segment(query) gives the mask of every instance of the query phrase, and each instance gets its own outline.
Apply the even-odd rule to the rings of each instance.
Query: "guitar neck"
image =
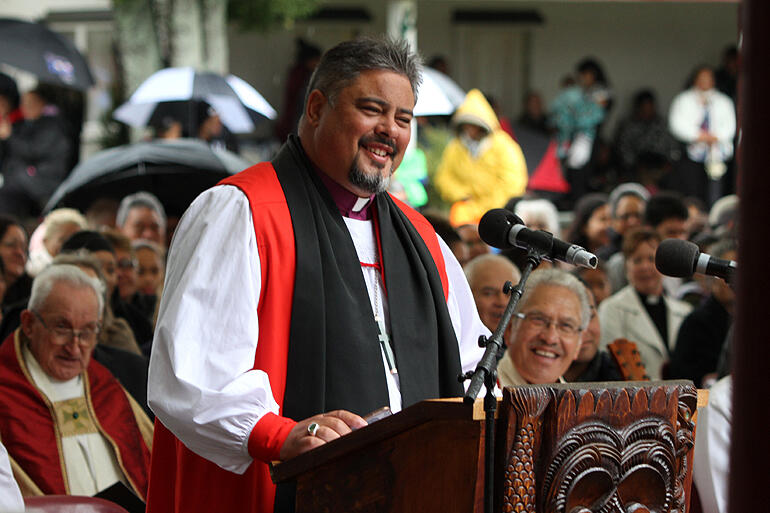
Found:
[[[639,352],[635,343],[625,339],[617,339],[607,346],[608,351],[617,365],[624,380],[629,381],[649,381],[650,377],[647,373]]]

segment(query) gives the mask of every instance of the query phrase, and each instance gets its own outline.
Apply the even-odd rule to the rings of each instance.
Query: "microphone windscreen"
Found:
[[[678,277],[689,277],[694,273],[697,260],[700,254],[700,251],[697,245],[688,241],[677,239],[664,239],[657,248],[655,259],[655,265],[659,272],[667,276]]]
[[[513,213],[505,209],[492,209],[485,213],[482,217],[479,223],[478,230],[480,238],[487,244],[493,247],[501,249],[506,249],[513,246],[508,239],[508,235],[513,224],[523,224],[519,218]]]

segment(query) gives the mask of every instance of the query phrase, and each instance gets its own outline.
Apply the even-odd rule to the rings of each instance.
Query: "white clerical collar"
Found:
[[[365,208],[370,202],[372,198],[371,197],[361,198],[363,197],[358,197],[351,209],[354,212],[359,212]]]
[[[53,402],[79,397],[84,395],[82,379],[82,374],[79,375],[66,381],[60,381],[51,377],[44,371],[35,357],[29,349],[27,343],[22,343],[22,352],[25,364],[34,383],[39,390],[44,393],[49,400]]]

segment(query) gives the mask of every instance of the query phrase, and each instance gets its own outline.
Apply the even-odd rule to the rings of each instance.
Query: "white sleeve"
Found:
[[[702,108],[697,110],[693,94],[689,91],[685,91],[675,97],[670,108],[669,117],[669,129],[675,138],[686,143],[694,142],[700,134],[700,125],[703,115]]]
[[[458,341],[462,371],[466,372],[474,369],[484,353],[484,349],[478,346],[479,335],[491,336],[490,332],[482,322],[479,317],[471,291],[462,268],[445,242],[437,235],[444,260],[449,286],[447,306]],[[469,382],[465,381],[466,389]]]
[[[715,96],[712,107],[714,116],[714,121],[712,129],[712,133],[722,142],[732,143],[736,130],[736,121],[735,108],[731,99],[725,95],[721,94]]]
[[[252,428],[263,415],[269,412],[278,413],[279,408],[273,397],[267,373],[253,368],[258,336],[257,305],[261,286],[260,265],[249,203],[244,194],[235,186],[218,186],[204,193],[196,199],[180,221],[170,249],[164,288],[153,344],[149,373],[148,402],[160,421],[191,450],[227,470],[238,473],[243,473],[252,461],[247,444]]]
[[[732,406],[732,388],[731,377],[729,376],[717,382],[710,390],[708,406],[699,410],[695,444],[693,478],[698,490],[704,512],[711,513],[726,513],[728,494],[731,428]]]
[[[24,502],[18,485],[14,479],[7,450],[4,445],[0,442],[0,511],[7,513],[23,513],[25,510]]]

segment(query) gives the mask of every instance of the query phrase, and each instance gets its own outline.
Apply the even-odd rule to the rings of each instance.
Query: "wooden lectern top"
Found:
[[[520,386],[504,389],[496,421],[495,468],[495,510],[505,512],[554,513],[581,513],[627,511],[666,513],[688,511],[697,406],[703,404],[691,382],[680,381],[644,382],[582,383]],[[484,422],[483,399],[469,406],[458,399],[424,401],[293,459],[272,466],[271,473],[274,482],[296,482],[296,512],[399,512],[481,513],[483,509],[484,457]]]

